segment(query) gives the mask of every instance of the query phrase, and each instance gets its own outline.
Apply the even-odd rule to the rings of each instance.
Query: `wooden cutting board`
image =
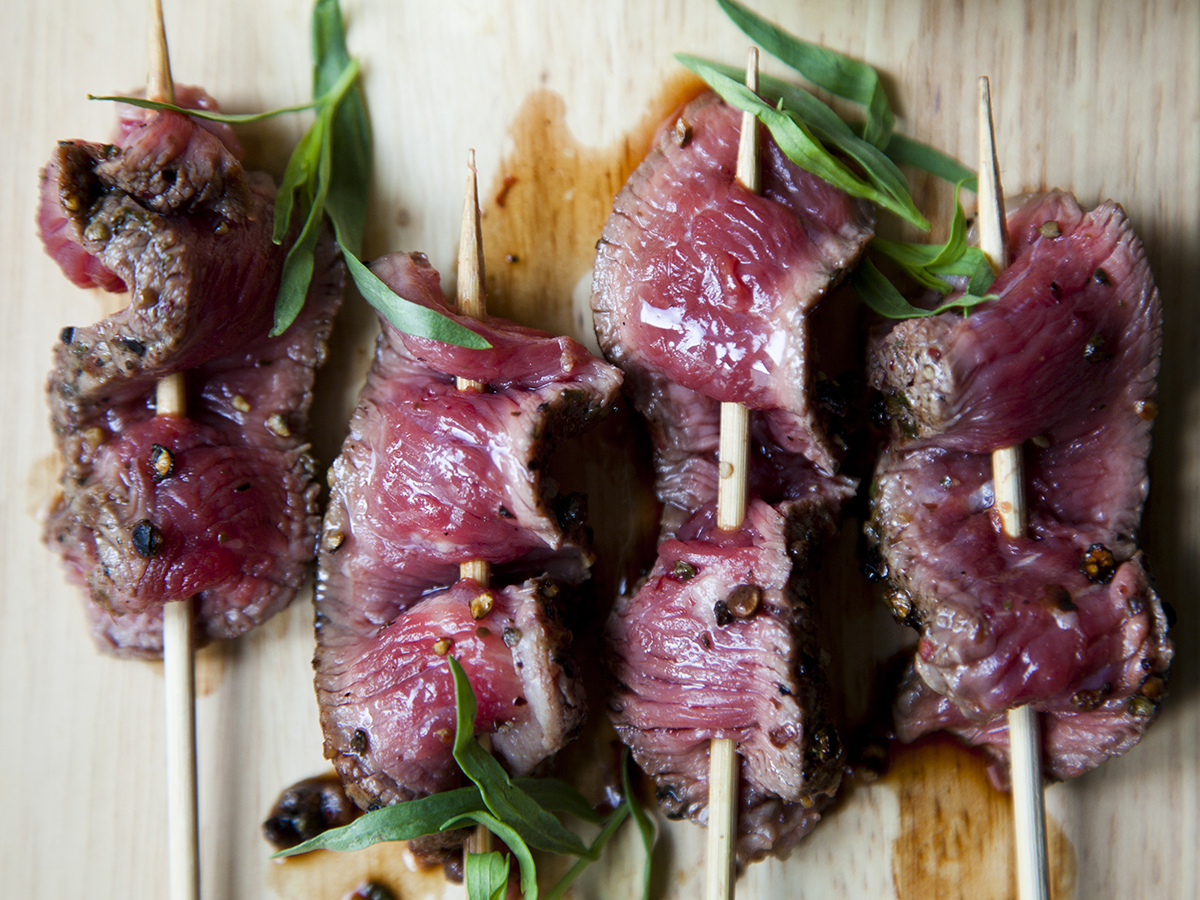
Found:
[[[1200,814],[1200,616],[1193,588],[1200,574],[1200,294],[1200,4],[1194,2],[983,3],[756,0],[757,9],[793,32],[871,62],[882,70],[903,131],[970,162],[975,153],[974,78],[991,74],[1003,181],[1010,193],[1056,186],[1073,189],[1086,205],[1110,196],[1122,202],[1142,236],[1162,293],[1167,329],[1144,540],[1162,594],[1178,611],[1173,692],[1162,719],[1128,756],[1047,793],[1056,897],[1200,897]],[[145,79],[146,2],[0,2],[0,138],[5,166],[0,178],[0,392],[7,442],[2,458],[0,689],[0,874],[4,896],[99,899],[166,896],[162,668],[99,656],[89,644],[77,595],[40,541],[40,510],[54,491],[55,467],[43,393],[51,348],[61,326],[98,319],[105,300],[71,287],[40,249],[33,226],[39,168],[58,138],[105,139],[112,128],[113,109],[84,96],[132,89]],[[670,54],[684,50],[738,65],[748,43],[710,0],[553,2],[345,0],[352,50],[361,60],[376,140],[374,198],[366,253],[422,249],[452,285],[466,150],[477,149],[484,199],[490,308],[529,324],[580,336],[586,328],[572,301],[586,294],[591,252],[613,195],[644,151],[652,125],[691,88]],[[337,898],[366,876],[381,878],[402,897],[462,896],[436,874],[408,875],[397,847],[272,864],[258,827],[282,787],[325,770],[311,680],[312,608],[307,590],[289,611],[241,640],[202,653],[198,712],[203,884],[206,898]],[[738,897],[1006,898],[1014,892],[1008,800],[987,788],[978,759],[948,743],[895,752],[885,778],[859,783],[789,859],[755,864],[739,880]],[[230,111],[254,111],[304,101],[310,86],[306,0],[165,2],[176,79],[203,84]],[[855,572],[852,541],[830,575],[844,596],[825,613],[848,712],[867,708],[877,660],[904,638]],[[628,442],[618,427],[581,477],[593,485],[593,517],[604,541],[602,586],[611,591],[638,551],[625,537],[647,524],[637,482],[625,479]],[[316,402],[314,448],[324,462],[336,452],[371,352],[375,326],[366,305],[354,297],[341,315]],[[660,897],[695,897],[701,892],[703,833],[689,823],[661,823],[654,887]],[[577,897],[631,897],[640,879],[641,851],[628,828],[574,891]],[[295,115],[242,129],[251,164],[278,174],[308,119]],[[944,231],[949,192],[916,179],[918,201]],[[574,770],[594,774],[604,753],[602,735],[575,750]]]

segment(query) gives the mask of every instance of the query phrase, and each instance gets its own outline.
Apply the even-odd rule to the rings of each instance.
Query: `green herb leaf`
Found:
[[[545,900],[559,900],[570,886],[601,852],[609,840],[616,832],[630,812],[630,808],[627,802],[623,802],[611,813],[598,836],[590,846],[589,850],[593,856],[579,859],[545,895]]]
[[[316,194],[308,198],[308,214],[302,230],[285,258],[279,292],[276,302],[273,327],[269,333],[272,337],[282,334],[293,322],[303,307],[314,269],[314,252],[321,225],[329,179],[330,160],[329,147],[329,130],[322,127],[320,149],[317,161]],[[328,114],[323,112],[318,121]],[[302,194],[307,192],[306,186]]]
[[[868,114],[862,138],[880,148],[886,146],[894,128],[894,116],[876,71],[870,65],[792,35],[759,16],[735,0],[718,0],[719,5],[739,28],[768,52],[798,72],[802,77],[835,95],[866,106]]]
[[[453,754],[461,769],[479,788],[485,803],[495,816],[512,826],[529,845],[548,852],[594,858],[578,836],[568,830],[553,816],[510,780],[507,774],[497,761],[481,747],[474,737],[476,701],[467,676],[458,661],[451,657],[448,661],[453,676],[458,714]]]
[[[871,242],[871,249],[897,262],[920,284],[948,295],[954,288],[946,279],[951,276],[961,276],[970,278],[969,292],[978,294],[990,287],[995,276],[984,254],[977,248],[968,248],[966,236],[966,216],[958,196],[964,183],[960,181],[955,188],[955,209],[947,241],[941,246],[876,239]]]
[[[322,130],[314,127],[305,133],[289,158],[283,179],[277,194],[274,212],[272,241],[277,245],[282,243],[288,233],[296,190],[311,189],[311,182],[315,180],[320,160],[320,152],[323,134]]]
[[[632,758],[628,746],[624,752],[622,764],[622,782],[625,799],[642,839],[645,852],[645,861],[643,875],[643,900],[649,900],[650,893],[652,852],[656,837],[654,825],[633,788],[631,776]]]
[[[475,785],[461,788],[391,805],[366,813],[348,825],[329,830],[296,846],[275,853],[272,858],[288,857],[320,849],[335,851],[354,851],[382,842],[409,840],[439,832],[447,819],[485,810],[481,794]]]
[[[851,283],[865,304],[875,312],[888,318],[901,319],[930,316],[958,308],[966,310],[984,301],[994,299],[996,295],[981,296],[969,293],[954,297],[932,310],[915,307],[904,298],[895,287],[874,265],[870,260],[866,259],[861,262],[851,275]]]
[[[472,812],[444,822],[440,830],[447,830],[469,826],[471,823],[482,825],[503,841],[519,862],[522,896],[527,900],[537,900],[538,894],[535,863],[529,848],[518,831],[486,812]]]
[[[330,95],[336,104],[331,120],[333,168],[326,209],[337,226],[339,244],[356,256],[360,256],[369,195],[372,142],[363,96],[355,78],[341,90],[344,73],[353,67],[357,75],[357,64],[351,59],[346,44],[343,20],[337,0],[318,0],[312,18],[312,36],[314,60],[314,96]]]
[[[975,172],[948,155],[925,144],[899,134],[893,134],[886,147],[885,154],[897,164],[907,164],[954,184],[959,184],[973,192],[977,192],[977,177]]]
[[[285,114],[305,111],[316,107],[319,101],[315,100],[309,103],[275,109],[267,112],[247,114],[230,114],[198,109],[183,108],[173,104],[138,97],[98,95],[87,94],[89,100],[118,102],[145,109],[171,111],[184,114],[197,119],[234,125],[258,122]]]
[[[280,244],[288,235],[293,211],[298,209],[305,219],[304,229],[286,258],[271,335],[281,334],[296,318],[303,306],[313,273],[316,235],[322,216],[328,215],[352,277],[361,294],[400,331],[474,349],[487,349],[490,345],[485,339],[437,312],[399,298],[361,263],[362,242],[369,197],[371,138],[363,97],[358,82],[360,67],[348,52],[339,0],[316,0],[312,21],[314,64],[313,87],[319,114],[290,157],[274,211],[273,240]]]
[[[591,806],[585,797],[569,784],[556,778],[517,778],[512,782],[525,792],[542,808],[550,811],[567,813],[587,822],[598,823],[604,820]]]
[[[830,154],[804,123],[799,115],[790,110],[773,107],[735,78],[730,77],[704,60],[685,54],[676,54],[676,59],[683,65],[700,75],[718,95],[735,107],[753,113],[770,131],[777,145],[797,165],[850,195],[867,199],[893,212],[906,221],[922,229],[928,229],[929,224],[916,208],[906,190],[898,197],[861,180],[843,163]]]
[[[908,212],[906,220],[927,230],[929,226],[916,208],[911,196],[907,180],[891,159],[877,147],[864,140],[828,106],[808,91],[771,76],[760,75],[759,92],[764,99],[776,104],[781,102],[786,111],[805,125],[822,144],[835,148],[856,162],[861,167],[867,181]],[[734,81],[738,81],[743,72],[733,67],[705,60],[705,65]]]
[[[469,900],[505,900],[510,865],[508,857],[496,850],[485,854],[469,853],[464,854],[464,882]]]
[[[343,254],[349,270],[359,291],[368,302],[377,309],[399,330],[406,333],[472,349],[488,349],[491,345],[481,336],[438,312],[399,297],[360,261],[343,247]]]

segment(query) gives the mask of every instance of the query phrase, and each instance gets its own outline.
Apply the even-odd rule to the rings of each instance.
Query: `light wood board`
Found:
[[[1167,327],[1144,540],[1161,594],[1179,611],[1172,691],[1161,720],[1130,755],[1048,793],[1057,897],[1200,897],[1197,846],[1200,835],[1200,615],[1194,586],[1200,581],[1200,8],[1198,2],[906,2],[758,0],[756,7],[789,30],[869,61],[884,71],[903,131],[969,161],[975,155],[974,83],[979,74],[991,75],[1003,182],[1010,193],[1052,186],[1072,188],[1086,205],[1110,196],[1122,202],[1142,236],[1162,294]],[[40,538],[39,509],[53,493],[55,471],[43,390],[52,346],[62,326],[96,320],[103,301],[68,284],[39,246],[33,227],[39,169],[58,138],[106,139],[113,109],[84,95],[134,89],[145,77],[146,0],[101,3],[0,1],[0,159],[0,392],[5,447],[0,456],[0,622],[0,894],[25,898],[163,897],[166,885],[162,669],[98,655],[86,634],[79,600]],[[376,138],[374,199],[366,251],[423,250],[452,283],[466,149],[476,148],[481,176],[492,310],[550,330],[582,332],[571,298],[585,289],[590,253],[612,196],[645,147],[649,125],[684,89],[672,52],[687,51],[738,64],[748,43],[710,0],[551,2],[345,0],[352,49],[360,58]],[[386,878],[406,897],[462,895],[435,875],[407,877],[395,848],[272,864],[258,826],[282,787],[325,769],[311,680],[312,612],[308,594],[254,634],[201,655],[198,711],[203,883],[205,898],[338,898],[368,872]],[[789,860],[756,864],[739,880],[738,897],[1005,898],[1013,894],[1007,802],[984,786],[976,759],[952,746],[899,755],[885,780],[856,789]],[[229,111],[253,111],[304,101],[309,93],[308,4],[299,0],[164,2],[176,79],[203,84]],[[325,462],[336,451],[374,340],[372,316],[356,297],[342,315],[318,399],[315,448]],[[703,834],[688,823],[666,825],[656,855],[658,896],[691,898],[700,892]],[[629,829],[575,891],[578,897],[631,897],[639,880],[641,854]],[[899,635],[853,574],[844,576],[854,592],[832,630],[885,648]],[[279,174],[307,119],[300,115],[243,129],[251,164]],[[944,228],[949,192],[917,180],[921,204]],[[845,666],[839,676],[861,699],[870,674]],[[593,507],[610,523],[622,516],[618,495]]]

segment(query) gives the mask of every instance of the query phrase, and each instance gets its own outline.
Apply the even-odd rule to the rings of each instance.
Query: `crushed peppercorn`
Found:
[[[734,621],[734,616],[725,601],[717,601],[714,605],[714,612],[717,626],[723,626],[728,625]]]
[[[753,615],[757,610],[762,598],[762,588],[753,584],[740,584],[733,589],[725,601],[727,607],[733,616],[744,619]]]
[[[476,620],[480,620],[486,617],[492,610],[494,603],[492,593],[485,591],[478,594],[470,600],[469,606],[472,617]]]
[[[1115,559],[1111,551],[1101,543],[1095,543],[1088,547],[1083,556],[1079,566],[1079,571],[1087,577],[1090,582],[1098,584],[1106,584],[1110,582],[1115,574],[1116,566]]]
[[[157,483],[173,475],[175,460],[170,450],[158,444],[152,444],[149,458],[149,462],[153,473],[153,481]]]
[[[132,530],[131,535],[135,551],[141,556],[148,559],[157,555],[161,549],[164,539],[161,531],[146,518],[136,523]]]

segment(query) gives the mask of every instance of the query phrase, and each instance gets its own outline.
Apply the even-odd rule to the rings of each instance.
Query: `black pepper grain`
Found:
[[[161,549],[163,542],[162,532],[146,518],[136,523],[132,530],[131,535],[135,551],[141,556],[148,559],[157,555]]]

